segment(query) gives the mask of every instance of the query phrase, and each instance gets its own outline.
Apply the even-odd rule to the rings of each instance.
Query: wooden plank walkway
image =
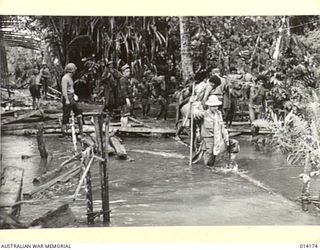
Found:
[[[173,136],[176,134],[176,129],[172,128],[167,128],[145,127],[137,127],[136,128],[134,124],[133,127],[129,127],[111,126],[109,128],[109,132],[124,134],[163,134]],[[35,124],[13,124],[1,126],[1,130],[2,134],[21,135],[31,135],[36,134],[36,128]],[[59,124],[44,124],[44,134],[57,134],[61,133],[61,128]],[[251,135],[252,132],[250,128],[246,127],[241,127],[235,126],[227,129],[229,133],[238,134]],[[83,133],[91,133],[95,131],[94,126],[92,125],[83,125]],[[271,131],[264,128],[259,130],[259,134],[271,134]]]
[[[43,116],[43,112],[40,110],[33,110],[31,111],[30,111],[16,117],[10,117],[3,119],[1,119],[1,126],[3,125],[12,123],[18,121],[28,118],[32,116],[38,115],[39,116]]]

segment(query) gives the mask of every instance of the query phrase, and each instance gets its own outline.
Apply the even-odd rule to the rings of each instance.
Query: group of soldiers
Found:
[[[178,84],[174,75],[159,75],[149,70],[145,70],[143,77],[139,81],[132,76],[130,66],[127,64],[121,67],[121,73],[116,69],[113,62],[109,60],[106,64],[101,77],[101,83],[104,88],[104,110],[110,113],[120,109],[121,119],[121,126],[127,126],[129,116],[134,116],[136,106],[140,105],[143,117],[149,115],[151,103],[157,102],[161,106],[156,118],[162,118],[167,119],[169,102],[174,99],[177,104],[177,123],[182,120],[190,120],[189,108],[183,109],[187,104],[194,108],[193,117],[201,132],[201,146],[195,157],[199,159],[203,157],[206,165],[213,166],[215,162],[215,157],[220,153],[227,150],[234,159],[239,150],[239,143],[229,139],[226,127],[232,124],[239,100],[246,100],[249,110],[250,121],[252,122],[261,116],[265,110],[265,106],[268,80],[266,76],[260,75],[256,78],[250,74],[240,74],[236,68],[230,68],[230,74],[222,76],[218,68],[214,68],[209,71],[199,71],[184,84]],[[81,125],[82,111],[79,107],[77,101],[78,97],[75,93],[73,77],[77,69],[76,64],[68,63],[65,68],[65,73],[61,81],[62,100],[63,106],[62,134],[66,134],[66,128],[72,110]],[[35,72],[31,82],[30,91],[33,96],[32,88],[40,82],[40,72]],[[178,136],[187,123],[185,123],[176,130]],[[43,91],[47,91],[44,86]]]
[[[221,103],[219,107],[227,127],[231,126],[240,103],[246,105],[249,110],[249,117],[251,123],[257,119],[262,117],[266,109],[267,93],[270,86],[267,75],[259,75],[255,78],[252,74],[240,72],[234,67],[230,67],[230,74],[223,76],[219,68],[214,68],[209,71],[204,71],[194,76],[194,96],[193,100],[201,103],[203,108],[206,110],[207,106],[205,103],[209,98],[212,95],[216,96]],[[192,92],[192,85],[190,81],[188,85],[175,93],[175,97],[178,103],[178,110],[183,110],[183,106],[188,103]]]
[[[239,142],[234,139],[230,139],[226,128],[231,126],[236,112],[239,106],[240,101],[248,106],[250,121],[252,126],[252,130],[254,135],[258,133],[259,127],[254,125],[254,121],[260,118],[264,115],[266,109],[267,93],[270,86],[268,79],[265,75],[260,75],[256,77],[248,73],[241,73],[235,68],[231,66],[229,75],[222,76],[219,68],[214,68],[208,71],[199,72],[195,75],[193,80],[185,87],[175,93],[177,100],[177,125],[178,123],[177,136],[179,137],[181,133],[186,127],[191,127],[190,131],[195,135],[199,132],[200,145],[193,159],[194,163],[198,162],[202,157],[206,166],[214,166],[218,155],[227,152],[233,169],[238,168],[235,159],[240,150]],[[196,147],[196,137],[192,136],[195,140],[191,143]],[[192,120],[194,125],[190,126],[190,122]]]
[[[103,70],[100,83],[103,87],[104,99],[104,111],[111,115],[120,110],[120,116],[121,126],[126,127],[128,124],[128,120],[129,116],[135,116],[135,111],[138,104],[142,110],[142,114],[145,118],[149,114],[152,103],[157,103],[161,106],[156,118],[159,119],[163,116],[163,119],[167,119],[169,100],[170,94],[174,92],[175,88],[176,80],[174,76],[169,77],[162,75],[156,75],[150,70],[145,71],[141,80],[139,81],[132,76],[130,67],[127,63],[121,67],[121,72],[118,71],[112,61],[107,61]],[[78,98],[75,92],[73,77],[77,69],[76,65],[73,63],[68,63],[65,68],[65,73],[61,81],[62,100],[63,106],[62,133],[64,134],[66,130],[66,126],[70,117],[71,110],[75,115],[80,121],[82,112],[79,108],[77,101]]]
[[[158,119],[162,118],[166,120],[168,115],[169,98],[175,91],[177,82],[175,76],[162,75],[156,74],[150,70],[145,70],[143,76],[139,81],[133,77],[130,66],[127,64],[121,67],[121,72],[115,69],[113,61],[107,62],[102,74],[101,83],[104,88],[104,110],[111,113],[117,109],[121,109],[121,122],[123,126],[127,125],[129,115],[130,116],[135,116],[135,109],[139,107],[142,111],[142,116],[145,117],[149,115],[152,102],[160,105],[160,109],[156,117]]]

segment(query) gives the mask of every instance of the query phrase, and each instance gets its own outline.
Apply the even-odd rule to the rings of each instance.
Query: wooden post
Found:
[[[79,132],[81,140],[83,139],[81,138],[84,138],[83,133],[83,123],[82,118],[84,117],[80,116],[82,117],[77,117],[78,126],[79,128]],[[81,142],[82,145],[82,140]]]
[[[41,158],[45,158],[45,160],[48,156],[43,138],[43,124],[39,125],[38,124],[37,133],[37,139],[38,147],[40,154]]]
[[[103,121],[104,119],[102,114],[99,115],[94,117],[95,126],[96,132],[97,152],[99,156],[103,159],[99,163],[99,168],[101,187],[102,208],[103,214],[103,223],[109,223],[110,221],[109,201],[108,190],[108,184],[107,163],[107,156],[104,145],[103,130]],[[106,127],[106,131],[110,130],[108,128],[107,130],[109,122],[107,118]],[[109,137],[108,136],[107,132],[105,137]],[[106,144],[108,143],[106,140]]]
[[[106,155],[105,159],[108,160],[109,150],[110,150],[109,146],[112,147],[109,144],[109,140],[110,136],[109,129],[110,121],[109,116],[106,116],[105,123],[105,151]]]
[[[104,199],[102,199],[102,200],[106,201],[102,203],[102,208],[105,213],[103,215],[103,222],[106,223],[110,223],[110,215],[109,196],[109,180],[108,161],[108,154],[109,134],[109,123],[110,121],[108,116],[107,115],[105,122],[105,150],[103,151],[102,158],[104,159],[103,166],[103,176],[104,174],[102,189],[103,187],[104,193]]]
[[[93,204],[92,186],[91,181],[91,174],[90,165],[87,172],[86,176],[85,174],[86,191],[87,211],[87,223],[90,225],[94,224]],[[82,153],[85,149],[85,144],[82,139],[81,143],[82,151]],[[91,159],[87,164],[92,164]],[[86,164],[86,159],[85,161],[84,159],[83,163]]]
[[[77,152],[77,142],[75,128],[75,123],[74,114],[72,111],[71,120],[71,124],[72,140],[73,144],[75,153]]]
[[[91,179],[91,173],[90,169],[89,169],[86,175],[86,179],[85,177],[86,183],[86,192],[87,210],[87,223],[90,225],[94,224],[93,204],[92,188]]]

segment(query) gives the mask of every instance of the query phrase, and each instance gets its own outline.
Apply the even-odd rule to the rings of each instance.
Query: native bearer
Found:
[[[107,66],[104,70],[102,74],[102,78],[101,81],[104,85],[104,97],[105,95],[104,111],[108,111],[111,113],[116,109],[118,108],[119,82],[120,77],[121,79],[121,74],[114,67],[114,62],[112,61],[107,61]]]
[[[131,73],[130,66],[127,64],[121,68],[123,76],[120,80],[120,96],[121,116],[121,125],[122,127],[126,127],[128,123],[128,118],[130,115],[132,103],[133,93],[133,88],[131,85],[131,78],[130,80]]]
[[[41,96],[40,91],[41,84],[40,81],[40,77],[39,70],[37,69],[33,69],[33,75],[30,79],[30,85],[29,90],[33,100],[32,105],[34,110],[38,108],[39,108],[39,101]]]
[[[77,118],[78,124],[81,124],[82,115],[82,111],[78,106],[77,102],[78,98],[74,91],[74,83],[72,77],[74,74],[77,68],[74,63],[68,63],[65,68],[65,74],[62,78],[61,86],[62,90],[63,115],[62,124],[62,128],[61,128],[63,137],[66,133],[67,124],[69,120],[71,112],[72,110]],[[79,126],[79,129],[81,129],[81,126]]]
[[[49,69],[46,63],[43,63],[42,65],[42,69],[40,71],[41,80],[40,80],[43,86],[42,91],[44,98],[48,97],[47,96],[49,86],[51,79],[51,77]]]
[[[266,89],[265,87],[267,83],[268,79],[265,75],[259,75],[256,80],[255,84],[250,86],[249,93],[249,115],[252,128],[252,135],[254,136],[258,134],[259,132],[259,127],[254,125],[255,120],[263,118],[266,108]]]
[[[210,167],[214,166],[215,160],[217,155],[225,151],[229,145],[229,138],[228,131],[225,129],[222,117],[222,113],[217,109],[222,103],[216,95],[211,95],[205,103],[209,108],[206,110],[195,109],[194,114],[195,119],[199,119],[201,123],[201,129],[202,145],[203,157],[205,165],[210,166]]]

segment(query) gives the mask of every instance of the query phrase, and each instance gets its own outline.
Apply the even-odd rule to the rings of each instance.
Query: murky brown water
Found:
[[[235,175],[231,174],[217,174],[199,164],[189,167],[188,162],[189,149],[170,138],[126,138],[122,141],[126,147],[128,154],[135,161],[121,161],[111,158],[109,164],[111,226],[177,226],[200,225],[297,225],[320,224],[320,218],[306,213],[302,212],[300,206],[280,195],[272,195]],[[301,184],[297,177],[301,173],[301,169],[289,167],[282,156],[264,154],[257,152],[246,142],[242,142],[241,151],[238,162],[240,168],[249,171],[249,175],[268,185],[281,194],[291,199],[301,194]],[[32,179],[44,170],[39,164],[40,160],[35,137],[27,137],[3,136],[1,140],[2,162],[3,166],[18,166],[25,169],[24,193],[33,188]],[[21,220],[29,221],[41,215],[62,202],[69,201],[78,181],[74,181],[65,185],[63,190],[51,190],[44,204],[36,206],[27,204],[22,206]],[[56,137],[45,137],[48,149],[53,155],[53,160],[51,168],[58,165],[68,156],[72,154],[72,143]],[[86,219],[85,198],[83,189],[78,201],[69,203],[77,218],[79,224],[71,226],[85,226]],[[94,205],[95,209],[100,210],[101,206],[101,201],[99,189],[100,184],[97,163],[93,168],[92,176],[95,200]],[[32,157],[22,160],[20,155],[28,155]]]

